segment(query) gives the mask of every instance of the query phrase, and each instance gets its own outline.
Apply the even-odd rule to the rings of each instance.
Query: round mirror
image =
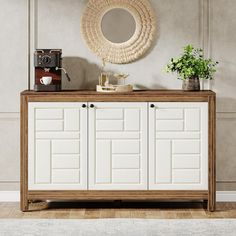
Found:
[[[123,43],[127,41],[134,35],[136,28],[136,23],[134,18],[131,13],[124,9],[120,8],[115,8],[111,10],[110,10],[103,16],[101,26],[104,37],[108,40],[113,43]]]
[[[156,31],[156,22],[154,12],[150,3],[150,0],[87,0],[88,2],[84,11],[81,22],[81,31],[88,46],[98,57],[107,62],[118,64],[122,64],[129,63],[138,59],[144,55],[152,45]]]

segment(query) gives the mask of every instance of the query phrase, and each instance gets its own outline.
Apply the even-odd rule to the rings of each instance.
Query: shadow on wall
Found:
[[[62,73],[63,78],[62,81],[62,90],[81,90],[86,89],[95,90],[98,83],[98,79],[102,71],[102,68],[97,65],[93,63],[90,63],[87,59],[78,57],[63,57],[63,68],[65,68],[67,72],[71,79],[69,83],[65,75]],[[148,90],[149,88],[143,85],[139,84],[135,84],[135,89],[142,90]],[[160,85],[153,86],[157,89],[166,89],[166,88]],[[114,78],[110,76],[110,81],[111,83],[115,82]],[[111,71],[105,71],[111,74],[114,73]]]
[[[152,4],[152,8],[154,12],[155,21],[155,25],[156,29],[154,34],[153,36],[153,40],[151,44],[149,49],[138,59],[140,60],[146,58],[156,47],[161,34],[161,30],[160,25],[158,22],[159,22],[159,17],[158,10],[156,4]]]
[[[62,89],[65,90],[70,90],[89,89],[95,89],[97,84],[98,84],[98,78],[101,72],[101,68],[98,65],[90,63],[90,62],[83,58],[77,57],[64,57],[63,60],[63,66],[67,71],[71,79],[71,82],[68,82],[65,76],[63,75],[62,85]]]
[[[150,88],[140,84],[135,84],[135,89],[138,90],[150,90]],[[163,90],[167,89],[167,88],[158,84],[157,86],[156,84],[151,87],[155,88],[155,90]]]
[[[215,79],[211,81],[212,89],[216,92],[217,96],[216,95],[217,103],[217,111],[220,112],[230,112],[234,113],[236,110],[236,103],[235,94],[236,86],[235,79],[236,67],[236,63],[228,60],[221,60],[219,64],[219,68],[217,68],[217,72],[215,76]]]

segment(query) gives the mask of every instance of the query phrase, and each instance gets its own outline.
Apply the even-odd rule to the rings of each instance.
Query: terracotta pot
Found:
[[[183,80],[182,89],[186,91],[199,91],[200,89],[200,82],[198,77],[193,77],[185,80]]]

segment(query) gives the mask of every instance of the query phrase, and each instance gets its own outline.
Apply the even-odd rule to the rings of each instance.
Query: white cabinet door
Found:
[[[74,103],[56,103],[38,102],[36,103],[29,103],[28,118],[28,162],[29,174],[28,185],[29,190],[80,190],[87,189],[87,109],[82,107],[82,103],[72,102]]]
[[[149,106],[149,175],[149,190],[208,190],[208,103],[202,102],[193,103],[185,102],[160,102],[158,103],[150,103]]]
[[[89,190],[136,190],[147,189],[147,103],[127,103],[129,102],[121,103],[112,102],[110,103],[105,102],[103,103],[94,103],[90,104],[89,113]]]

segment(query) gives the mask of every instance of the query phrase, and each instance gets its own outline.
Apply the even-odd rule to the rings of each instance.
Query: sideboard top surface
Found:
[[[208,101],[209,97],[215,97],[215,92],[208,90],[192,92],[188,92],[181,90],[137,90],[130,93],[100,93],[95,91],[89,90],[70,91],[52,92],[38,92],[27,90],[21,93],[21,97],[26,97],[28,101],[70,101],[91,101],[95,102],[108,101],[135,101],[139,102],[158,101]]]

